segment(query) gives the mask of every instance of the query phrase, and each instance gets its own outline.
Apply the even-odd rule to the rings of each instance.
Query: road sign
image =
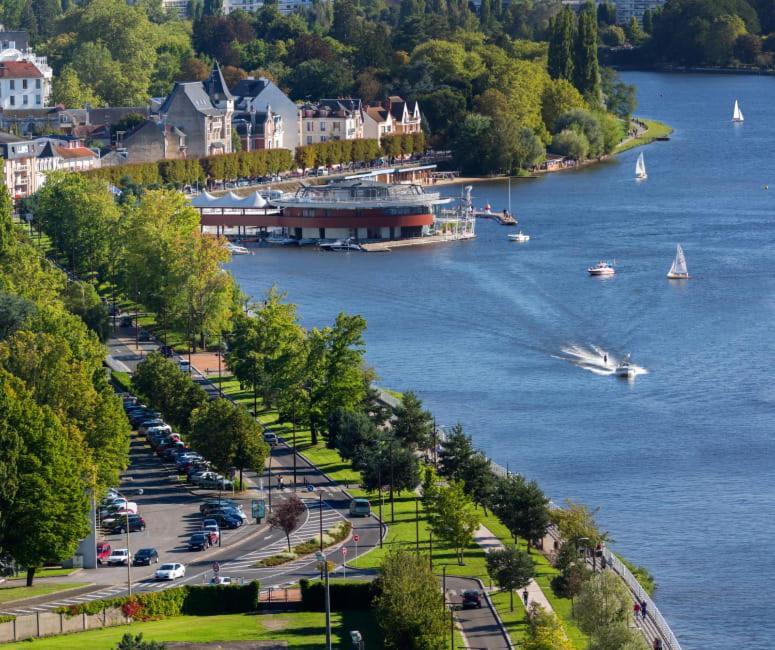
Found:
[[[217,561],[213,563],[212,568],[213,572],[216,574],[218,574],[220,569],[220,566],[218,562]]]
[[[356,534],[352,536],[353,541],[357,543],[359,540],[359,535]]]
[[[345,556],[347,555],[347,547],[342,547],[341,550],[342,555]]]
[[[307,486],[307,491],[310,492],[314,492],[315,488],[314,485],[308,483]]]

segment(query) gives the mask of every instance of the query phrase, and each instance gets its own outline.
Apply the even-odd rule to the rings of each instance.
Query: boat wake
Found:
[[[552,355],[556,358],[571,363],[576,366],[600,376],[607,376],[614,375],[616,367],[622,359],[596,345],[585,345],[573,344],[561,348],[560,354]],[[649,373],[646,368],[631,364],[630,378]]]

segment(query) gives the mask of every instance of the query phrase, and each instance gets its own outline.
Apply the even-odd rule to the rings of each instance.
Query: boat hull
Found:
[[[615,271],[612,269],[588,269],[589,276],[611,276],[615,274]]]
[[[684,274],[680,273],[668,273],[666,277],[669,279],[674,280],[682,280],[689,279],[689,275],[688,273]]]

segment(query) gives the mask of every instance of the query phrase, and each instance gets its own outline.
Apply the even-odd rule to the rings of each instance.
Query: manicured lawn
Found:
[[[42,596],[86,586],[91,583],[85,582],[63,582],[59,583],[45,583],[35,584],[31,587],[27,587],[23,585],[18,585],[14,583],[9,586],[5,583],[0,586],[0,603],[6,603],[12,601]]]
[[[325,614],[321,612],[288,612],[273,614],[239,614],[196,617],[192,616],[182,616],[164,620],[134,624],[5,645],[4,648],[44,648],[54,650],[68,650],[75,648],[82,650],[106,650],[114,647],[125,633],[137,634],[142,633],[145,640],[203,642],[224,641],[272,640],[287,641],[290,648],[311,649],[325,647]],[[382,649],[381,636],[372,612],[332,612],[332,641],[335,648],[352,648],[349,632],[357,629],[363,634],[366,649]]]
[[[527,630],[526,617],[526,612],[519,592],[514,594],[514,611],[510,611],[510,596],[508,592],[500,591],[490,594],[491,599],[508,631],[510,638],[515,645],[525,639]]]
[[[78,569],[55,567],[47,567],[36,570],[35,579],[41,578],[54,577],[68,576],[76,572]],[[21,573],[16,577],[10,578],[10,580],[19,580],[26,579],[26,574]]]
[[[647,130],[640,136],[636,138],[628,140],[620,144],[615,148],[614,153],[620,153],[627,150],[650,143],[658,138],[667,136],[674,130],[667,125],[661,122],[642,118],[637,118],[646,124]]]

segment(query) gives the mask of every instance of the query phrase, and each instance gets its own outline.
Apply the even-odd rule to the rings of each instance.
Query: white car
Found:
[[[230,577],[226,576],[216,576],[211,579],[210,585],[229,585],[234,584],[234,580]]]
[[[156,570],[155,575],[156,580],[174,580],[185,576],[185,566],[180,563],[164,563]]]
[[[131,553],[128,549],[124,548],[125,549],[114,549],[108,557],[107,562],[108,566],[125,564],[124,565],[128,564],[132,557]]]

